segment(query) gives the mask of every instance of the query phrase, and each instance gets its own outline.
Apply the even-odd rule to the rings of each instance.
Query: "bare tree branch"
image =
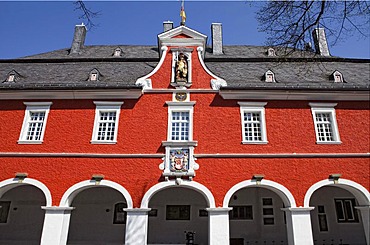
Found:
[[[355,34],[361,37],[367,37],[370,35],[369,31],[370,27],[370,6],[366,1],[358,0],[349,0],[345,1],[335,0],[330,1],[324,0],[284,1],[277,1],[269,0],[260,10],[257,14],[257,19],[260,24],[259,30],[268,34],[267,45],[277,46],[281,46],[287,49],[304,49],[307,43],[312,41],[311,33],[315,27],[325,27],[328,38],[333,40],[332,45],[336,44],[341,38]]]
[[[74,2],[75,8],[75,10],[77,10],[81,12],[79,19],[82,19],[86,21],[85,26],[86,26],[88,30],[90,30],[97,26],[94,21],[94,18],[97,18],[100,14],[99,10],[98,12],[93,11],[87,7],[86,6],[83,0],[78,0]]]

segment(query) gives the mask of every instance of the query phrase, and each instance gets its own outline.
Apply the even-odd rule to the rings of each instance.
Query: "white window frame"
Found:
[[[264,106],[268,103],[266,102],[237,102],[240,106],[241,123],[242,131],[242,143],[245,144],[266,144],[268,143],[267,138],[266,123],[265,118],[265,110]],[[260,120],[261,140],[247,140],[245,136],[245,128],[244,113],[254,113],[256,112],[260,114]]]
[[[170,101],[166,102],[168,106],[168,124],[167,137],[167,141],[176,142],[186,142],[193,141],[193,107],[195,103],[195,102],[188,101],[190,102],[175,102]],[[172,137],[172,116],[173,112],[188,112],[189,114],[189,131],[188,140],[173,140]]]
[[[341,144],[338,128],[337,123],[335,110],[334,107],[338,104],[336,103],[309,103],[311,109],[314,125],[316,137],[316,144]],[[316,118],[316,114],[320,114],[318,113],[328,113],[330,116],[331,124],[330,122],[331,127],[333,140],[329,141],[325,140],[320,140],[318,126],[319,122],[317,122]]]
[[[20,135],[18,142],[18,144],[42,144],[45,132],[47,121],[48,116],[52,102],[24,102],[24,105],[26,105],[25,115],[24,118]],[[42,128],[41,130],[40,139],[35,140],[31,140],[27,139],[27,135],[29,130],[29,125],[31,122],[31,113],[38,113],[40,112],[44,112],[45,114]]]
[[[121,107],[121,105],[125,102],[117,102],[97,101],[92,102],[96,105],[94,124],[92,137],[91,144],[116,144],[117,142],[118,126]],[[115,112],[116,114],[116,118],[114,132],[114,136],[113,140],[98,140],[98,136],[100,120],[100,113],[103,112]]]

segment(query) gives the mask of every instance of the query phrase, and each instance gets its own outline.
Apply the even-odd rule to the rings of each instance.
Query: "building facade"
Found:
[[[71,48],[10,60],[0,60],[0,132],[3,137],[0,143],[0,244],[41,244],[45,245],[78,244],[208,244],[212,245],[291,244],[369,244],[369,209],[370,205],[369,184],[369,135],[370,131],[369,94],[370,59],[349,59],[330,56],[322,28],[314,31],[318,43],[316,51],[292,51],[287,54],[275,47],[226,46],[222,45],[222,24],[212,24],[212,47],[207,46],[207,36],[183,25],[174,28],[172,22],[165,22],[163,33],[158,35],[158,46],[136,46],[118,45],[84,46],[86,31],[84,25],[76,26]]]

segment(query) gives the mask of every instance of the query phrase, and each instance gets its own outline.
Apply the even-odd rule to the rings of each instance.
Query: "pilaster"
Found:
[[[282,210],[286,212],[288,243],[290,245],[313,245],[313,236],[312,231],[310,211],[314,209],[313,207],[297,207],[293,208],[283,208]]]
[[[67,244],[68,231],[69,229],[71,211],[75,208],[73,207],[55,207],[57,206],[49,207],[44,206],[41,208],[45,210],[45,215],[43,228],[41,240],[40,245],[48,245],[52,244],[55,245],[63,245]]]
[[[209,219],[209,244],[216,245],[228,245],[229,243],[229,211],[233,209],[231,208],[207,208]]]
[[[129,209],[124,209],[127,213],[126,230],[125,245],[146,245],[147,243],[148,220],[148,212],[152,209],[148,208],[137,208]]]

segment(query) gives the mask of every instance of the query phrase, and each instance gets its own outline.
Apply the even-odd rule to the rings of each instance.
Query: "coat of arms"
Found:
[[[186,172],[188,169],[188,149],[178,149],[174,150],[171,150],[170,153],[170,167],[172,172]]]

